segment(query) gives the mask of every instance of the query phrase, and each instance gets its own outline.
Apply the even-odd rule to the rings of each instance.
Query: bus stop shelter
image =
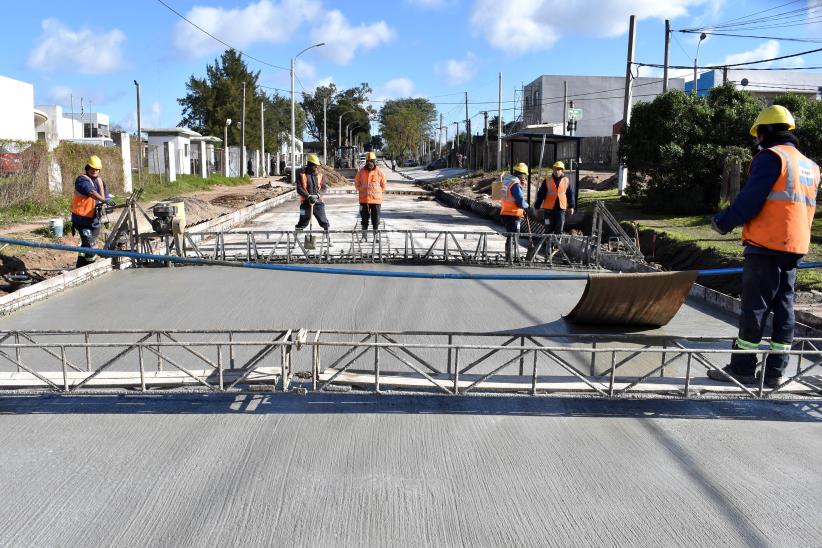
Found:
[[[578,201],[580,171],[579,166],[581,137],[549,134],[538,132],[518,132],[502,137],[508,144],[508,166],[509,172],[513,172],[513,166],[520,162],[525,162],[529,167],[527,201],[531,204],[531,177],[533,173],[533,168],[540,165],[544,168],[551,165],[559,159],[566,163],[566,171],[573,174],[570,182],[574,190],[575,201]]]

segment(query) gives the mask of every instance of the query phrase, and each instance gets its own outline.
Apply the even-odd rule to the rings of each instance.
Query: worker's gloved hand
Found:
[[[716,232],[721,235],[725,235],[729,231],[723,231],[716,223],[716,218],[712,218],[711,221],[711,228]]]
[[[319,200],[319,196],[315,194],[311,194],[308,198],[309,203],[313,205],[314,204],[316,204]]]
[[[524,210],[528,210],[530,207],[529,203],[527,201],[523,201],[523,203],[522,207]]]
[[[115,206],[116,204],[115,200],[112,198],[107,198],[104,203],[108,206],[111,207]]]

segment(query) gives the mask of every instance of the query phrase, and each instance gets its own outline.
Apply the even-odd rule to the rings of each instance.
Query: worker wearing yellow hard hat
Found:
[[[758,358],[756,354],[733,354],[729,365],[722,370],[708,370],[708,376],[715,380],[730,382],[730,377],[741,383],[762,383],[768,387],[780,387],[788,362],[794,334],[794,299],[797,263],[808,251],[820,177],[820,168],[798,150],[799,143],[792,131],[796,125],[793,115],[784,106],[774,105],[761,110],[749,132],[755,137],[760,151],[752,161],[747,182],[731,205],[712,219],[712,228],[723,235],[737,226],[743,225],[742,240],[745,247],[742,283],[742,302],[738,337],[734,344],[734,350],[759,350],[768,315],[773,312],[770,352],[761,371],[757,372]]]
[[[301,171],[298,178],[296,188],[301,203],[299,208],[300,214],[298,222],[294,229],[301,230],[310,224],[312,213],[324,231],[329,231],[330,225],[325,213],[322,195],[327,189],[324,176],[320,169],[320,162],[317,154],[309,154],[306,159],[306,165]]]
[[[565,164],[561,161],[556,161],[552,167],[552,174],[544,179],[538,191],[535,202],[535,209],[543,209],[545,229],[546,233],[562,234],[566,218],[566,213],[573,216],[575,209],[575,199],[574,190],[565,174]]]
[[[355,188],[358,192],[359,198],[362,233],[362,238],[367,241],[367,233],[370,219],[373,232],[379,229],[381,209],[383,201],[382,197],[386,187],[386,177],[377,165],[377,158],[375,152],[368,152],[364,166],[359,169],[355,177]]]
[[[92,155],[87,160],[83,174],[76,179],[70,208],[73,234],[79,232],[81,241],[81,247],[93,249],[99,236],[101,225],[100,217],[101,213],[101,207],[114,205],[114,201],[108,191],[105,183],[100,175],[103,166],[100,158],[96,155]],[[75,265],[79,267],[95,262],[97,255],[90,251],[79,254]]]
[[[519,261],[519,256],[518,236],[521,222],[529,205],[525,199],[523,187],[527,183],[529,168],[527,164],[520,162],[513,167],[513,172],[504,178],[501,190],[501,204],[500,213],[506,234],[505,258],[507,262]]]

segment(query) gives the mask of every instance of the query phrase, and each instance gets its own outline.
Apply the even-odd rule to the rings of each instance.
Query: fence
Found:
[[[209,391],[236,391],[259,385],[270,391],[322,392],[343,390],[377,392],[396,391],[454,395],[481,394],[565,395],[582,394],[613,399],[641,396],[771,398],[783,396],[817,398],[822,392],[820,338],[797,338],[790,353],[788,375],[777,388],[743,385],[730,378],[728,383],[712,381],[702,374],[709,370],[719,370],[732,353],[761,354],[761,363],[770,352],[731,350],[732,337],[683,338],[667,336],[568,333],[556,335],[523,331],[502,333],[350,331],[291,329],[270,330],[214,330],[0,331],[0,389],[19,389],[74,393],[86,390],[136,389],[141,391],[194,387]]]

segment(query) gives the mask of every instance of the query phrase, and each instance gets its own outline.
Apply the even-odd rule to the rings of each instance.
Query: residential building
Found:
[[[774,99],[778,96],[789,92],[818,100],[822,94],[822,72],[794,71],[771,71],[730,69],[726,72],[722,70],[709,70],[700,74],[697,81],[697,93],[702,96],[708,95],[713,88],[723,85],[726,81],[734,84],[736,88],[748,91],[760,98],[768,105],[773,104]],[[684,90],[689,93],[693,91],[693,80],[685,83]]]
[[[625,78],[610,76],[543,75],[524,87],[522,107],[522,120],[525,126],[549,124],[559,124],[565,128],[567,120],[563,118],[565,111],[564,107],[570,107],[570,102],[574,101],[574,108],[582,109],[582,118],[578,120],[574,135],[582,137],[599,137],[612,135],[614,124],[623,118]],[[633,79],[633,104],[643,101],[650,101],[663,92],[663,83],[661,78],[643,78]],[[683,89],[685,80],[670,78],[669,89]],[[566,83],[568,104],[563,104],[564,92]]]
[[[32,84],[3,76],[0,76],[0,113],[0,140],[21,141],[27,141],[32,142],[36,140],[35,126],[44,122],[48,117],[46,113],[40,112],[35,113],[34,100],[34,88]]]
[[[147,135],[148,145],[148,172],[154,174],[163,174],[168,172],[169,165],[173,166],[174,173],[178,175],[188,175],[192,174],[191,165],[191,139],[202,136],[198,133],[187,128],[176,127],[172,128],[143,128],[142,131]]]
[[[82,113],[64,113],[64,116],[80,121],[83,126],[83,134],[77,137],[92,138],[102,138],[100,137],[110,138],[111,136],[109,115],[97,112],[86,112]]]
[[[64,116],[63,108],[58,105],[37,105],[37,110],[44,112],[48,116],[48,120],[36,126],[36,135],[38,140],[49,142],[50,148],[58,145],[60,141],[83,138],[84,134],[84,130],[83,125],[80,121]]]

